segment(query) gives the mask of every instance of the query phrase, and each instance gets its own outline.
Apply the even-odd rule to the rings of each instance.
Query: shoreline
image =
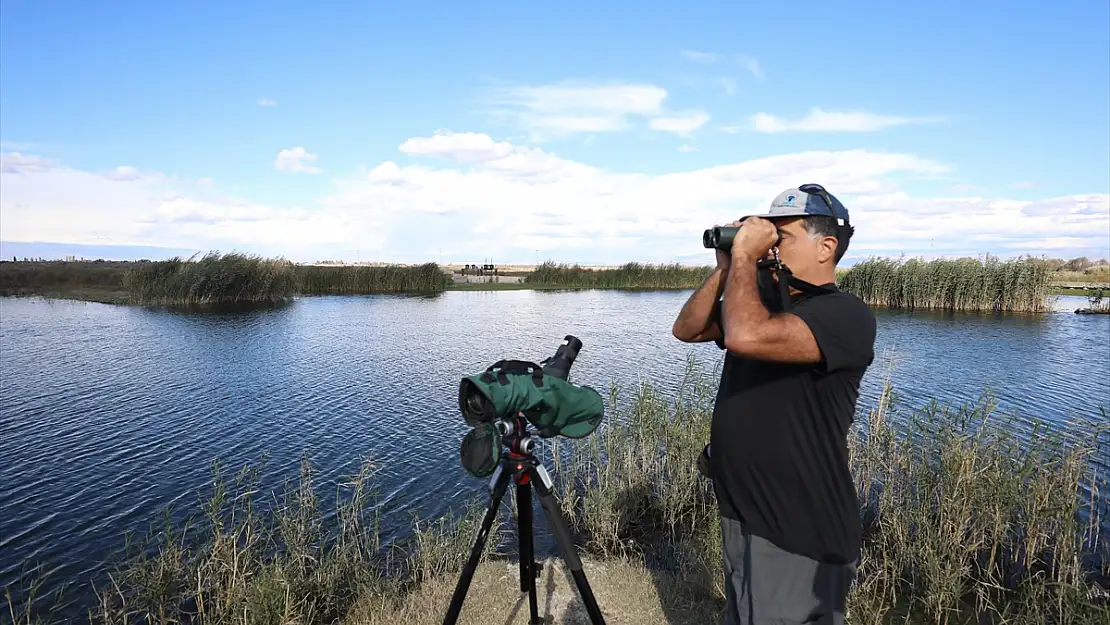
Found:
[[[447,285],[442,291],[428,292],[433,293],[459,291],[519,291],[523,290],[552,291],[566,290],[571,291],[587,290],[656,292],[691,291],[697,287],[616,287],[589,285],[570,285],[530,284],[518,281],[511,282],[457,282]],[[127,291],[120,289],[85,287],[55,288],[11,290],[0,290],[0,297],[40,297],[49,299],[101,303],[113,305],[134,305]],[[1102,287],[1089,287],[1085,289],[1053,286],[1048,296],[1086,296]],[[293,297],[320,297],[336,295],[424,294],[420,291],[385,291],[362,293],[312,293],[298,294]],[[1109,292],[1110,287],[1105,287]]]

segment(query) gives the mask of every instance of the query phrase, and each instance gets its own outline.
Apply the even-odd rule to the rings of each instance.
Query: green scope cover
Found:
[[[499,361],[482,373],[465,377],[460,381],[459,406],[468,424],[475,426],[501,418],[513,418],[519,411],[537,430],[537,434],[544,438],[560,435],[570,438],[582,438],[595,431],[604,417],[604,402],[599,393],[591,387],[574,385],[560,378],[545,374],[539,365],[525,361]],[[477,392],[483,398],[481,414],[468,408],[467,395]]]

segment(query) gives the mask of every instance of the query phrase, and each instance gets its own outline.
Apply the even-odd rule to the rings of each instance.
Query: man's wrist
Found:
[[[734,247],[732,251],[732,263],[740,263],[746,265],[754,264],[756,260],[756,256],[749,252],[740,248]]]

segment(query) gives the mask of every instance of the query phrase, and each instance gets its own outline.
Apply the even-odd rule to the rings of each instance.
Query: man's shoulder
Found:
[[[829,293],[808,297],[798,304],[798,307],[802,307],[816,311],[850,315],[874,319],[874,313],[871,307],[856,295],[850,292],[837,289]]]

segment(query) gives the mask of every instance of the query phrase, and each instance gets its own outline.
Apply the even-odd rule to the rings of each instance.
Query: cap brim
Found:
[[[740,218],[740,222],[752,217],[758,217],[770,220],[778,218],[798,217],[802,217],[810,215],[803,208],[795,211],[772,213],[762,213],[746,215]]]

